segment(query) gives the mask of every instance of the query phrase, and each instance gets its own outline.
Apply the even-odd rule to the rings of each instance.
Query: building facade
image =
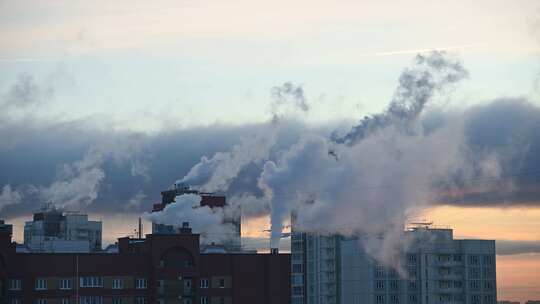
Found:
[[[87,215],[76,212],[65,212],[55,209],[53,206],[49,205],[33,215],[33,220],[25,223],[24,232],[24,244],[30,251],[37,252],[93,252],[102,250],[102,223],[99,221],[89,221]]]
[[[201,254],[199,246],[199,235],[192,233],[190,228],[185,226],[175,234],[149,234],[143,239],[126,237],[118,240],[118,253],[18,253],[15,248],[16,244],[11,242],[11,232],[0,227],[0,303],[18,304],[22,303],[57,304],[74,303],[79,304],[140,304],[153,303],[216,304],[251,303],[274,304],[290,303],[290,254],[233,254],[229,253]]]
[[[407,250],[401,253],[399,269],[381,265],[364,250],[360,237],[352,238],[319,235],[310,233],[292,233],[291,260],[292,303],[301,304],[332,304],[336,303],[359,304],[439,304],[448,303],[471,304],[497,304],[496,281],[495,241],[487,240],[454,240],[452,229],[437,229],[424,226],[405,231],[403,237],[409,245]]]

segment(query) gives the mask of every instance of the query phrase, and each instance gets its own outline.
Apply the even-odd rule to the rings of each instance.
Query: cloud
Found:
[[[496,240],[496,253],[499,255],[508,255],[521,254],[540,253],[540,241],[528,241],[506,240]]]

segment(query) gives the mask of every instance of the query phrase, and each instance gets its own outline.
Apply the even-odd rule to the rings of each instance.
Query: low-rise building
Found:
[[[132,304],[161,303],[204,304],[239,304],[246,303],[277,304],[290,303],[290,254],[222,253],[200,253],[198,234],[193,234],[189,226],[185,225],[179,231],[172,234],[150,234],[143,238],[119,238],[117,250],[97,253],[21,253],[16,251],[16,244],[11,242],[11,231],[0,228],[0,303],[18,304],[22,303],[57,304],[75,303],[79,304],[113,304],[128,303]]]

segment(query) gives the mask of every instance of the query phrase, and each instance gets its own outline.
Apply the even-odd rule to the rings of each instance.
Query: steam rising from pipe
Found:
[[[433,197],[431,190],[431,181],[440,179],[462,166],[463,138],[462,126],[457,124],[426,134],[415,122],[434,95],[467,76],[467,72],[458,61],[440,52],[434,52],[428,56],[418,55],[413,66],[405,70],[399,78],[399,84],[389,105],[385,112],[365,118],[347,134],[341,137],[334,134],[331,140],[320,136],[305,137],[274,161],[266,161],[258,184],[271,204],[271,249],[278,246],[285,220],[294,209],[298,215],[296,225],[298,230],[332,234],[336,233],[361,235],[366,251],[385,263],[396,266],[398,241],[408,218],[427,204]]]
[[[234,237],[236,234],[235,226],[230,223],[224,223],[225,214],[226,210],[222,208],[211,208],[207,206],[200,206],[201,198],[198,194],[185,194],[176,196],[175,203],[169,204],[161,211],[149,213],[145,213],[145,218],[154,223],[165,224],[180,227],[181,223],[186,221],[190,223],[195,233],[201,233],[201,241],[205,244],[215,243],[222,244]]]
[[[279,120],[289,108],[298,109],[304,112],[309,111],[309,106],[302,87],[289,82],[285,82],[282,86],[277,86],[272,89],[271,93],[273,100],[271,104],[271,110],[272,120],[268,123],[268,127],[247,138],[243,138],[239,144],[234,146],[229,152],[219,152],[210,158],[203,156],[200,162],[193,167],[184,177],[176,182],[197,186],[202,191],[214,192],[217,191],[227,191],[231,183],[238,175],[243,168],[250,164],[256,163],[260,163],[268,159],[272,148],[276,143],[278,134],[281,127]]]

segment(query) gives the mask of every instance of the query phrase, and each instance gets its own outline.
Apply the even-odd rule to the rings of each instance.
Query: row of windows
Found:
[[[215,298],[212,302],[209,297],[203,296],[201,297],[200,298],[200,304],[207,304],[214,303],[225,304],[226,302],[226,298],[223,297]],[[191,299],[187,298],[181,302],[179,303],[186,304],[190,304],[192,303]],[[165,300],[163,299],[158,299],[157,302],[157,304],[165,304]],[[114,301],[113,304],[115,304]]]
[[[103,277],[80,277],[80,288],[99,288],[103,287]],[[9,290],[22,290],[22,279],[9,279]],[[64,290],[68,290],[73,289],[72,279],[60,279],[59,289]],[[43,278],[39,278],[35,280],[35,290],[47,290],[47,280]],[[135,281],[135,289],[147,289],[147,279],[143,278],[137,278]],[[123,289],[123,283],[122,279],[112,279],[112,289]]]
[[[33,304],[48,304],[48,301],[50,300],[51,303],[68,304],[80,303],[81,304],[103,304],[104,302],[102,296],[81,296],[78,302],[73,299],[67,298],[56,299],[38,299],[34,300]],[[112,304],[122,304],[133,303],[125,299],[119,298],[112,298]],[[147,298],[143,297],[136,297],[135,300],[135,304],[148,304]],[[13,304],[21,304],[23,300],[14,298],[8,303]],[[209,304],[209,301],[203,303],[201,300],[201,304]]]

